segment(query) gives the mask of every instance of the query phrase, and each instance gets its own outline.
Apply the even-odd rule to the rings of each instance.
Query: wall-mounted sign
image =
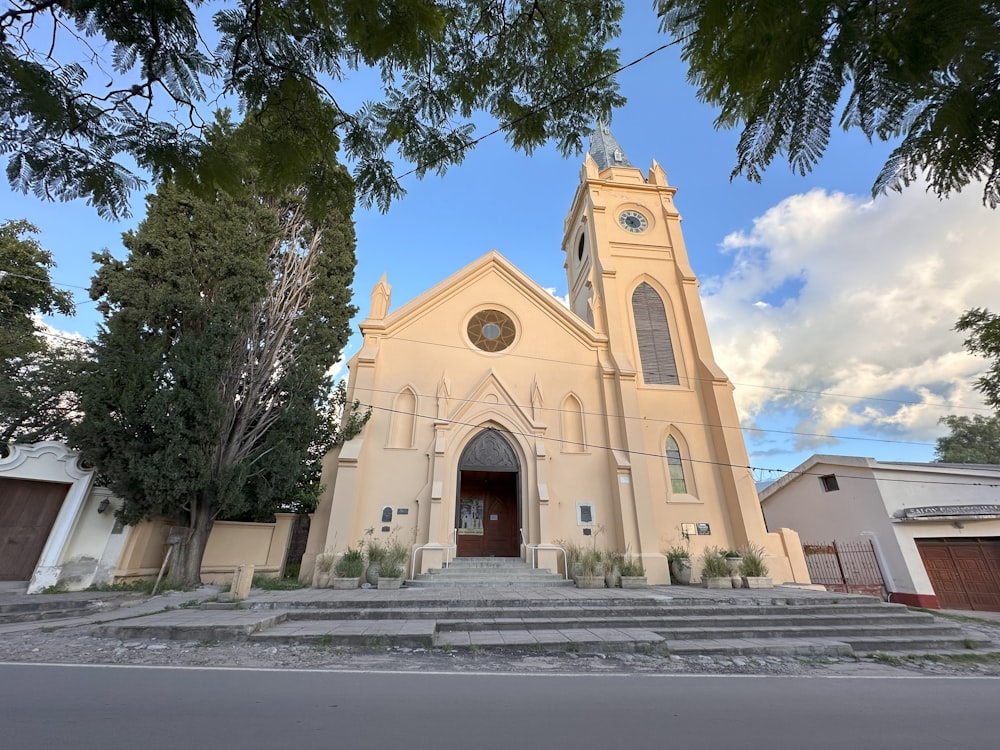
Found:
[[[697,524],[693,523],[681,523],[681,534],[686,538],[697,534]]]
[[[383,523],[391,523],[392,519],[393,511],[392,507],[388,506],[384,506],[382,510],[381,521]]]
[[[397,508],[396,510],[396,514],[399,515],[408,515],[409,509],[407,508]]]
[[[711,535],[710,527],[709,523],[697,523],[697,535]]]
[[[893,517],[900,520],[931,520],[948,519],[956,517],[969,518],[982,518],[987,519],[1000,517],[1000,505],[992,504],[981,504],[979,505],[943,505],[906,508],[895,512]]]

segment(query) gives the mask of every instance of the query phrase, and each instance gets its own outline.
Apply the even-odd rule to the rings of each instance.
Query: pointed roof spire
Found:
[[[599,172],[613,166],[622,167],[633,167],[632,163],[628,159],[617,141],[610,131],[609,127],[604,120],[599,118],[590,140],[589,153],[597,164]]]

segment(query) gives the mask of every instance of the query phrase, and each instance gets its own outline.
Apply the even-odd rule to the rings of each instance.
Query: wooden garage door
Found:
[[[917,545],[940,606],[946,609],[960,609],[984,611],[1000,611],[1000,538],[979,538],[975,539],[955,539],[917,540]]]
[[[0,479],[0,580],[30,580],[70,485],[65,484],[14,479]]]

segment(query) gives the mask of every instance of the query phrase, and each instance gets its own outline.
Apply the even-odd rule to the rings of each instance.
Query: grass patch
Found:
[[[87,591],[106,592],[133,593],[151,594],[156,583],[154,579],[134,579],[134,580],[97,584],[92,585],[86,589]],[[191,587],[175,585],[164,579],[157,588],[158,593],[169,591],[190,591]]]
[[[948,613],[938,610],[911,606],[907,608],[913,611],[928,613],[940,617],[955,621],[980,625],[984,624],[997,626],[996,622],[988,619],[971,616],[961,615],[948,612]]]
[[[252,587],[264,590],[295,590],[307,588],[307,584],[301,582],[296,578],[278,578],[268,577],[261,575],[254,575],[252,581]]]
[[[197,608],[201,605],[201,601],[197,599],[191,599],[177,605],[180,608]]]
[[[333,636],[330,634],[324,634],[317,640],[316,645],[319,648],[330,648],[333,644]]]
[[[68,588],[63,584],[56,584],[49,586],[45,587],[40,590],[39,593],[44,594],[57,594],[68,593]]]

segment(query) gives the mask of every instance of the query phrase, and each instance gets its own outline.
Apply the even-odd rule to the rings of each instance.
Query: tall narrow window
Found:
[[[415,416],[417,403],[414,391],[408,387],[404,387],[395,397],[390,417],[388,448],[412,448],[414,443]]]
[[[681,453],[678,444],[671,435],[666,442],[666,454],[671,485],[671,490],[673,494],[687,494],[687,483],[685,479]]]
[[[581,402],[571,393],[564,399],[561,410],[562,428],[562,452],[569,453],[581,453],[586,451],[586,441],[584,427],[583,412]]]
[[[633,291],[632,302],[643,380],[646,384],[663,384],[678,385],[679,381],[664,304],[657,292],[648,283],[643,282]]]

